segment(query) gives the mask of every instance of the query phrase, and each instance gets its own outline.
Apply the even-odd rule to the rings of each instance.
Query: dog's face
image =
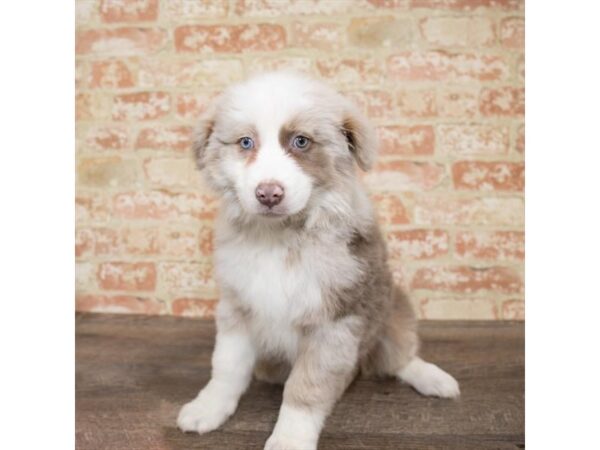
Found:
[[[195,138],[194,147],[197,164],[204,172],[209,183],[239,214],[249,218],[261,218],[280,219],[294,215],[320,203],[318,198],[328,191],[341,189],[348,180],[355,178],[354,160],[364,171],[371,167],[375,156],[376,144],[372,129],[353,105],[333,90],[320,83],[289,74],[275,73],[256,78],[232,87],[219,96],[202,119]]]

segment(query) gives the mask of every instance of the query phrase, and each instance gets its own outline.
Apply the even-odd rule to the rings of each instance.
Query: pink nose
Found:
[[[255,191],[256,199],[262,204],[270,208],[280,203],[284,196],[284,189],[279,183],[273,182],[264,182],[259,184]]]

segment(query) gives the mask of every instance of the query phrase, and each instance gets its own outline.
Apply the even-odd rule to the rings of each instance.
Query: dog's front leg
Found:
[[[222,425],[236,409],[240,398],[247,388],[250,382],[255,362],[255,350],[245,326],[225,301],[221,301],[217,313],[217,333],[215,347],[212,358],[212,374],[209,383],[203,388],[195,399],[183,406],[177,420],[178,427],[184,431],[194,431],[201,433],[212,431]]]
[[[309,450],[317,448],[317,442],[326,417],[357,372],[358,349],[362,327],[360,319],[352,316],[335,322],[321,325],[306,332],[300,343],[299,355],[285,384],[282,404],[274,431],[266,443],[265,450]]]

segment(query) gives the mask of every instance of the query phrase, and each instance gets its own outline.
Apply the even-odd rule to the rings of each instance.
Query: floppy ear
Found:
[[[375,131],[364,115],[360,112],[356,106],[349,102],[346,102],[342,125],[342,131],[347,141],[349,150],[353,155],[358,165],[362,170],[367,171],[373,167],[377,154],[377,149],[378,143]]]
[[[193,142],[192,147],[195,161],[199,169],[203,169],[205,165],[206,149],[211,135],[213,131],[215,120],[215,109],[213,105],[202,115],[199,123],[196,128],[193,135]]]

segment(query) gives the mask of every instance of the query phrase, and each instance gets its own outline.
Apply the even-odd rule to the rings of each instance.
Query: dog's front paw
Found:
[[[309,440],[305,440],[294,438],[284,436],[273,433],[267,441],[265,445],[264,450],[317,450],[317,443],[313,441]]]
[[[208,386],[199,394],[197,398],[183,406],[179,413],[177,420],[177,424],[180,429],[184,431],[194,431],[201,434],[215,430],[224,423],[235,410],[238,402],[231,398],[213,391]]]

